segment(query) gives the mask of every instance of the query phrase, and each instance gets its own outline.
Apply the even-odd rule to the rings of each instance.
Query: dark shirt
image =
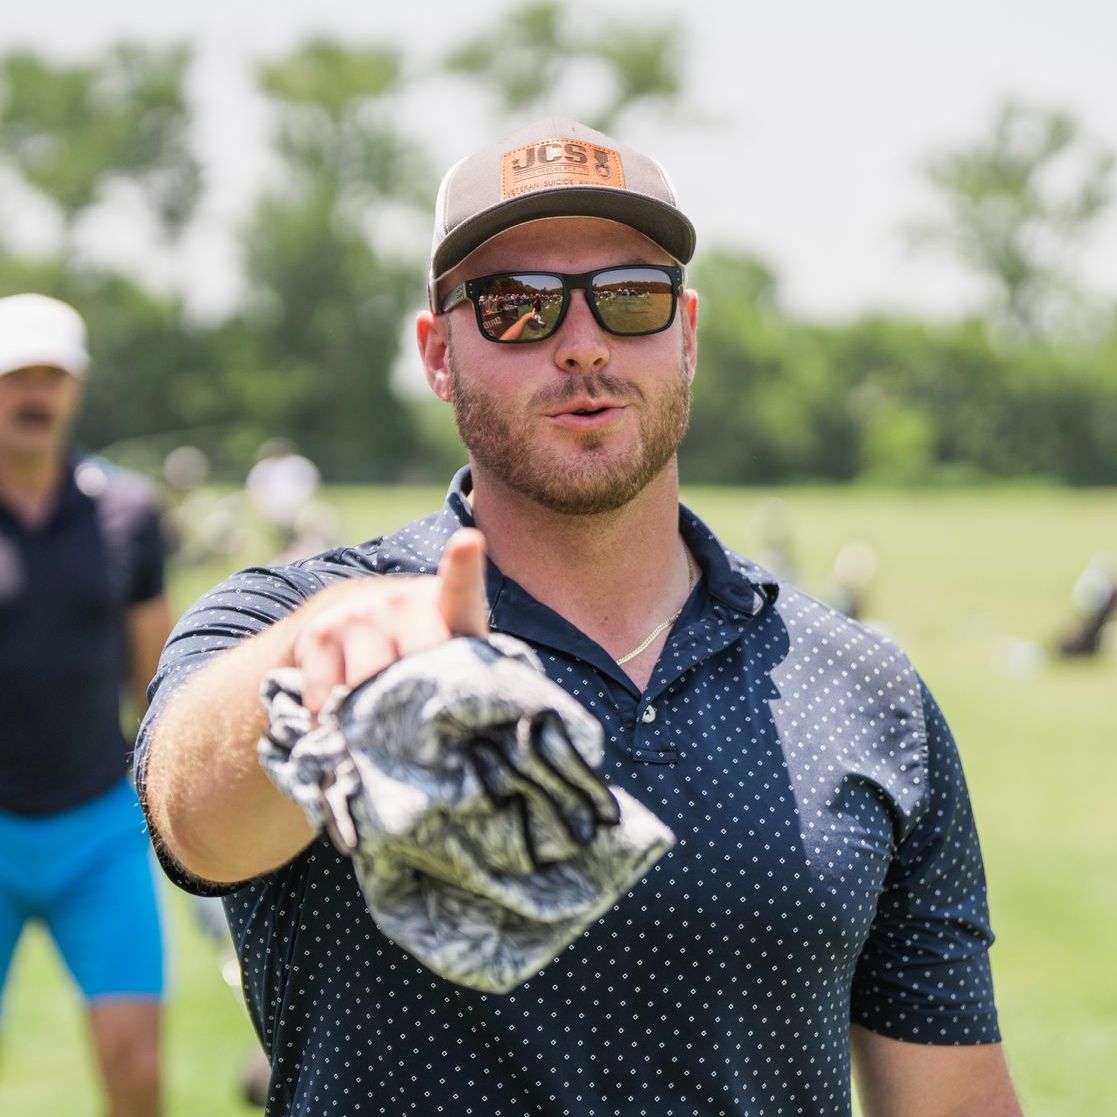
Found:
[[[163,593],[163,549],[159,514],[149,485],[137,476],[96,458],[68,462],[64,482],[46,522],[30,528],[0,503],[0,809],[27,816],[49,815],[93,799],[122,778],[127,770],[129,749],[120,726],[120,696],[127,677],[128,653],[125,620],[128,608]]]
[[[848,1115],[850,1021],[897,1039],[936,1044],[975,1044],[999,1039],[988,965],[989,929],[981,858],[958,756],[943,717],[906,658],[892,643],[787,585],[773,586],[764,572],[726,549],[684,508],[679,526],[703,573],[642,694],[603,649],[490,565],[487,580],[492,625],[534,645],[548,674],[600,719],[606,738],[605,776],[641,800],[673,829],[679,842],[626,897],[535,977],[507,995],[485,995],[439,979],[378,931],[345,859],[322,837],[277,872],[223,891],[252,1017],[274,1065],[268,1114],[519,1117]],[[435,571],[448,535],[472,522],[461,473],[443,510],[388,537],[279,569],[243,571],[203,598],[181,622],[165,653],[149,722],[193,667],[282,616],[336,577]],[[194,891],[207,891],[166,860],[171,876]],[[136,773],[142,778],[143,732]]]

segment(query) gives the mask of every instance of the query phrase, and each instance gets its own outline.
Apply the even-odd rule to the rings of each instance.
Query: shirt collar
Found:
[[[77,483],[76,474],[84,459],[72,450],[64,456],[62,474],[57,489],[53,496],[45,519],[34,527],[29,529],[13,510],[0,502],[0,513],[21,531],[31,534],[38,534],[52,529],[58,524],[63,522],[86,503],[89,499]]]
[[[754,617],[777,599],[778,587],[760,568],[726,549],[700,518],[684,506],[679,507],[679,529],[705,580],[706,590],[711,599],[743,617]],[[472,489],[471,469],[465,465],[453,476],[442,510],[384,539],[378,549],[376,568],[383,572],[434,572],[450,536],[460,528],[476,526],[468,496]],[[499,625],[500,602],[509,581],[491,560],[487,563],[486,592],[493,611],[492,620]]]

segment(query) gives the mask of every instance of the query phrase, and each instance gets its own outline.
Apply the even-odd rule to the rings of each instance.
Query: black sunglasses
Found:
[[[673,266],[631,265],[610,267],[579,274],[539,272],[500,273],[466,281],[452,290],[440,304],[443,314],[468,301],[473,303],[480,332],[487,340],[503,343],[523,343],[543,340],[554,334],[564,319],[573,290],[583,290],[596,321],[607,332],[621,336],[641,336],[664,331],[672,324],[676,310],[678,292],[683,281],[683,268]]]

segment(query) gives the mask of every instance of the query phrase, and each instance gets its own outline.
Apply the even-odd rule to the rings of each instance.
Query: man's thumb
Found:
[[[485,540],[481,532],[473,528],[463,528],[454,534],[448,542],[439,569],[439,608],[452,635],[485,635],[488,631],[488,605],[485,593]]]

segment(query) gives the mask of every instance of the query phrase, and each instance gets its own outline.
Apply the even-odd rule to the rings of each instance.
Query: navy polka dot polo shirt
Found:
[[[679,526],[703,573],[643,694],[601,648],[490,565],[487,585],[493,626],[535,646],[549,675],[597,716],[606,730],[606,777],[639,798],[674,830],[679,843],[606,915],[537,976],[505,996],[477,993],[442,980],[380,934],[365,906],[348,861],[321,838],[279,871],[229,889],[207,887],[167,864],[173,879],[194,892],[223,892],[251,1015],[274,1067],[267,1114],[318,1117],[337,1115],[527,1117],[785,1117],[850,1113],[850,1022],[897,1039],[930,1044],[978,1044],[999,1040],[987,954],[991,940],[981,857],[960,763],[946,723],[907,659],[894,645],[793,588],[773,585],[762,571],[727,550],[684,508]],[[242,571],[201,599],[181,621],[167,648],[137,755],[141,788],[148,730],[174,687],[210,655],[263,628],[337,577],[435,571],[448,535],[471,520],[462,470],[441,510],[394,535],[279,569]]]

